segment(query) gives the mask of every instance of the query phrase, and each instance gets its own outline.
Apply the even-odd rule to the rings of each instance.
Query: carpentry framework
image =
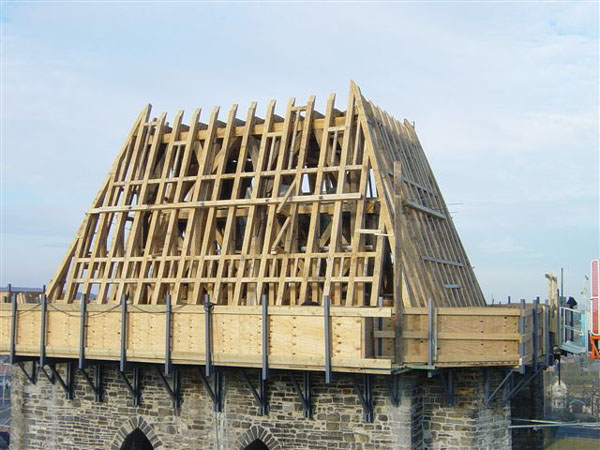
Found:
[[[324,115],[314,110],[315,98],[298,107],[291,98],[282,118],[275,113],[275,101],[269,102],[264,119],[257,116],[254,102],[241,121],[235,104],[222,122],[216,107],[204,124],[197,109],[185,126],[181,110],[169,125],[164,114],[150,120],[150,105],[142,110],[39,305],[18,304],[13,294],[6,296],[11,304],[0,304],[0,352],[10,353],[13,361],[39,360],[41,370],[49,362],[77,362],[93,389],[98,389],[84,367],[91,361],[117,361],[125,383],[139,401],[136,383],[124,377],[128,364],[164,364],[168,374],[174,366],[204,366],[203,378],[218,405],[219,377],[211,388],[206,377],[224,366],[261,368],[259,393],[250,382],[257,400],[264,401],[263,388],[270,369],[324,370],[329,380],[333,371],[392,374],[412,368],[436,369],[469,366],[498,366],[523,373],[526,365],[548,364],[552,351],[548,326],[549,308],[536,303],[486,308],[483,296],[439,188],[411,123],[398,121],[366,99],[352,82],[345,112],[335,108],[335,95],[329,97]],[[368,407],[368,381],[365,377],[361,402]],[[173,398],[178,387],[164,382]],[[64,388],[69,384],[52,369]]]
[[[275,101],[269,103],[264,120],[256,116],[256,104],[251,104],[244,121],[237,118],[237,105],[228,112],[226,122],[219,121],[219,107],[213,110],[207,125],[200,122],[200,109],[194,112],[187,126],[180,111],[169,126],[165,114],[150,121],[150,105],[141,112],[48,290],[49,301],[70,303],[84,293],[98,304],[118,302],[124,293],[136,304],[164,304],[167,291],[175,304],[202,304],[206,295],[218,305],[256,305],[260,293],[267,292],[270,305],[297,305],[309,300],[318,304],[327,293],[333,305],[376,306],[380,297],[393,301],[394,283],[393,260],[397,233],[408,237],[400,243],[405,273],[402,298],[405,306],[424,306],[430,297],[436,306],[483,306],[483,297],[440,192],[411,124],[396,120],[363,98],[357,86],[352,84],[345,114],[335,108],[335,96],[330,96],[324,116],[314,110],[314,96],[304,105],[296,107],[294,98],[288,102],[284,118],[275,115]],[[395,225],[394,200],[394,163],[399,162],[400,195],[406,216]]]

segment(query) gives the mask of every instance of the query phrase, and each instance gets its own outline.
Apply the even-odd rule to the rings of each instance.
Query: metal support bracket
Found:
[[[81,298],[80,321],[79,349],[79,363],[78,368],[81,370],[85,369],[86,365],[85,354],[85,347],[87,330],[86,327],[86,319],[87,299],[87,295],[83,294]]]
[[[124,371],[118,370],[119,375],[125,385],[133,397],[133,402],[134,406],[139,406],[141,402],[141,378],[140,373],[141,369],[138,367],[133,367],[133,380],[134,381],[130,382],[126,375]]]
[[[31,373],[29,373],[25,367],[24,362],[22,361],[18,361],[17,364],[20,368],[26,377],[32,384],[36,384],[37,380],[36,361],[31,361]]]
[[[492,402],[496,396],[504,386],[509,384],[509,380],[511,379],[514,372],[510,369],[496,388],[491,392],[491,384],[490,375],[489,371],[485,371],[484,396],[484,404],[488,404]]]
[[[10,347],[10,363],[14,365],[17,361],[16,356],[16,336],[17,314],[17,303],[16,296],[17,295],[13,296],[11,290],[11,286],[9,283],[8,288],[8,295],[11,302],[11,324]]]
[[[300,387],[293,371],[289,371],[289,377],[292,382],[294,388],[303,406],[305,418],[312,418],[312,400],[311,383],[310,372],[306,371],[303,372],[303,392]]]
[[[440,371],[439,375],[446,394],[446,399],[449,406],[454,406],[455,402],[455,391],[454,374],[454,370],[448,370],[446,371]]]
[[[507,380],[505,384],[505,386],[502,397],[502,401],[505,403],[509,403],[509,394],[512,390],[514,386],[514,384],[515,374],[519,372],[513,370],[509,370],[508,374],[507,375]]]
[[[56,378],[53,372],[52,372],[49,374],[43,366],[39,365],[39,371],[45,375],[48,380],[51,384],[55,384],[56,380]]]
[[[249,386],[252,394],[259,406],[259,415],[268,415],[268,389],[267,380],[263,379],[262,374],[259,374],[259,388],[257,392],[257,390],[246,371],[247,370],[242,370],[242,374]]]
[[[519,318],[519,332],[523,340],[519,344],[519,355],[521,363],[519,370],[519,373],[524,374],[526,369],[525,362],[524,362],[526,351],[526,345],[524,340],[525,334],[525,316],[526,306],[525,299],[521,299],[520,302],[521,315]]]
[[[538,348],[539,344],[538,339],[538,332],[539,328],[538,317],[538,311],[539,297],[533,301],[533,334],[532,338],[533,338],[532,342],[533,346],[532,353],[533,353],[532,357],[533,369],[536,373],[538,369]]]
[[[47,298],[44,292],[42,295],[41,312],[40,324],[41,328],[40,331],[40,361],[39,359],[40,366],[44,366],[46,363],[46,342],[47,310]]]
[[[392,374],[390,377],[390,398],[393,405],[397,407],[401,404],[401,396],[399,378],[398,374]]]
[[[506,394],[505,401],[507,403],[511,401],[516,395],[519,392],[524,388],[529,385],[530,382],[535,378],[543,371],[543,367],[539,367],[538,369],[534,371],[530,376],[524,376],[514,388],[511,387],[510,391]]]
[[[435,310],[432,299],[430,296],[428,303],[428,365],[433,367],[434,365],[436,349],[435,330],[434,331],[435,323]]]
[[[173,407],[176,409],[180,408],[181,404],[181,394],[180,377],[180,373],[177,369],[172,372],[172,386],[169,382],[166,375],[162,373],[158,367],[156,369],[159,376],[167,392],[171,398],[173,403]]]
[[[213,369],[212,362],[211,347],[212,349],[212,332],[211,328],[212,324],[212,309],[214,305],[210,303],[210,299],[208,295],[205,295],[204,301],[205,323],[205,376],[210,377]]]
[[[269,364],[268,366],[268,349],[269,335],[268,302],[268,296],[263,294],[262,299],[262,364],[262,370],[261,377],[263,381],[268,379]]]
[[[363,408],[364,416],[365,421],[371,423],[374,421],[374,407],[371,384],[371,375],[367,373],[362,374],[364,387],[362,391],[361,388],[358,374],[352,374],[352,379],[355,389],[355,390]]]
[[[324,311],[324,327],[325,361],[325,378],[326,384],[330,384],[332,379],[331,361],[330,352],[331,348],[330,337],[330,300],[329,295],[324,295],[323,299]]]
[[[80,367],[80,371],[88,384],[93,390],[96,402],[103,402],[103,388],[102,384],[103,374],[102,367],[99,363],[94,366],[94,378],[91,377],[85,369]]]
[[[167,293],[166,298],[166,307],[165,340],[165,361],[164,374],[169,375],[171,368],[171,315],[172,311],[171,302],[171,297],[169,293]],[[174,400],[175,404],[179,401]],[[158,372],[162,377],[162,373]],[[176,375],[173,377],[176,378]]]
[[[218,367],[214,367],[212,376],[213,380],[213,385],[211,386],[209,379],[201,370],[199,371],[200,377],[205,386],[210,397],[213,402],[215,411],[220,412],[222,411],[223,403],[223,375],[221,371]]]
[[[50,370],[54,377],[59,383],[65,392],[67,399],[72,400],[74,396],[73,393],[73,382],[75,377],[74,374],[75,364],[72,360],[66,363],[66,375],[64,380],[58,371],[57,371],[54,363],[48,364]]]
[[[127,357],[126,353],[127,341],[127,306],[128,296],[124,294],[121,299],[121,323],[120,346],[120,361],[119,372],[124,372],[127,368]]]
[[[545,304],[546,305],[544,317],[544,330],[546,359],[545,360],[546,366],[549,367],[553,365],[553,352],[551,340],[550,327],[550,321],[551,311],[548,298],[546,299]]]

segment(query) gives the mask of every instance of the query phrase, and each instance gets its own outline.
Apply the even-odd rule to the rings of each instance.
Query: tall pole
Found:
[[[561,267],[561,282],[560,291],[559,306],[561,306],[561,302],[564,296],[564,290],[563,292],[564,282],[564,268]]]

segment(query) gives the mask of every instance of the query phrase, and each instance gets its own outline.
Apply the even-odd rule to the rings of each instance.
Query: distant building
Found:
[[[568,390],[567,386],[564,382],[556,380],[551,386],[550,399],[550,403],[552,411],[563,412],[567,410],[567,400]]]
[[[589,407],[587,406],[585,401],[581,399],[575,398],[576,399],[572,399],[569,403],[569,411],[572,413],[576,414],[580,414],[589,413]]]

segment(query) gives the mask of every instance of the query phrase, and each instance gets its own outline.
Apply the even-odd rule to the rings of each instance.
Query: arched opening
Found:
[[[121,450],[154,450],[154,447],[142,431],[138,428],[137,428],[129,434],[124,441],[120,449]]]
[[[244,450],[269,450],[269,448],[260,439],[256,439],[247,446],[246,446]]]

